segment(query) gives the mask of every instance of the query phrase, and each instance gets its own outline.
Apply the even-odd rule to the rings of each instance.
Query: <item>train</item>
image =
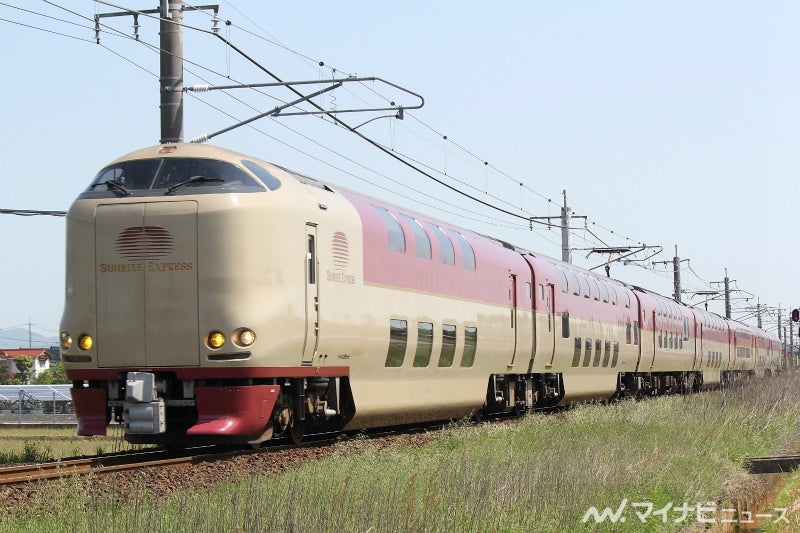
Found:
[[[768,377],[782,368],[779,338],[759,329],[510,244],[221,147],[178,142],[153,146],[124,155],[104,167],[72,204],[67,215],[65,308],[60,327],[60,346],[81,435],[103,435],[111,422],[122,425],[128,442],[181,447],[204,444],[257,445],[281,436],[293,443],[315,433],[524,412],[585,401],[697,391],[749,377]]]

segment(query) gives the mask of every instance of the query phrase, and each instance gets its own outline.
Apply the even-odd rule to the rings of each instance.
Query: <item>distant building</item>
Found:
[[[18,348],[16,349],[0,349],[0,372],[9,372],[17,376],[20,374],[15,364],[15,359],[21,356],[28,356],[35,362],[28,377],[31,380],[36,378],[44,371],[49,369],[52,357],[45,348]]]

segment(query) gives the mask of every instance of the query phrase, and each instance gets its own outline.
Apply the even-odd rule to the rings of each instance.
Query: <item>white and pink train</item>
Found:
[[[768,375],[781,367],[779,340],[764,331],[677,303],[673,300],[427,217],[329,185],[248,156],[212,146],[181,144],[150,147],[127,155],[104,167],[68,213],[66,302],[60,338],[81,435],[103,434],[112,419],[124,424],[127,441],[183,446],[199,443],[258,443],[279,433],[296,442],[306,433],[473,416],[627,395],[695,391],[746,375]]]

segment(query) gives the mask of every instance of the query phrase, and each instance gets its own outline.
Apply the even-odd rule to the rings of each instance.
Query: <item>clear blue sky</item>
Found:
[[[441,1],[315,3],[309,2],[222,1],[220,17],[233,23],[221,30],[238,46],[284,80],[331,78],[331,72],[381,77],[425,96],[426,106],[402,121],[378,120],[360,131],[435,170],[469,184],[482,199],[531,216],[557,215],[563,189],[576,214],[588,216],[591,233],[575,230],[574,247],[643,243],[663,246],[665,252],[649,261],[671,260],[676,244],[680,257],[692,260],[681,275],[685,290],[706,290],[728,271],[736,286],[771,306],[797,307],[800,303],[794,272],[798,265],[797,224],[800,71],[798,67],[800,4],[794,2],[696,1],[512,2]],[[94,44],[93,15],[119,9],[87,1],[16,1],[0,4],[4,81],[0,86],[3,105],[1,209],[65,210],[104,164],[124,153],[159,142],[158,54],[118,33],[131,34],[131,18],[105,19],[100,45]],[[535,229],[471,203],[412,172],[331,123],[307,116],[260,120],[211,141],[341,185],[353,188],[555,257],[560,257],[560,231]],[[55,335],[64,303],[64,218],[0,215],[3,252],[0,267],[0,329],[31,321],[44,331]],[[242,120],[278,105],[271,96],[245,91],[186,96],[185,140],[229,126],[235,117]],[[272,81],[212,38],[187,29],[185,37],[186,84],[245,82]],[[379,94],[411,106],[416,101],[373,84],[338,91],[318,102],[339,109],[383,103]],[[670,295],[672,272],[648,263],[612,266],[612,276]],[[158,22],[141,19],[141,42],[158,45]],[[596,267],[604,259],[576,250],[575,264]],[[210,29],[207,15],[186,13],[185,24]],[[132,9],[150,9],[157,3],[138,0],[119,4]],[[750,302],[736,301],[734,316],[743,317]],[[269,94],[288,101],[287,91],[273,90]],[[352,125],[370,117],[345,116]],[[717,301],[709,309],[724,312]]]

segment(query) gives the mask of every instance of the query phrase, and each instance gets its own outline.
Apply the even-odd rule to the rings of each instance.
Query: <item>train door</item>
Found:
[[[517,284],[517,276],[514,274],[509,274],[509,292],[510,314],[510,326],[512,330],[513,343],[509,365],[513,367],[517,349],[518,338],[517,329],[517,307],[518,303]]]
[[[311,365],[317,350],[319,335],[319,279],[317,249],[317,227],[313,224],[307,224],[306,228],[305,265],[306,278],[305,291],[305,313],[306,317],[305,328],[305,338],[302,359],[302,365],[307,366]]]
[[[704,332],[703,323],[698,320],[698,339],[699,337],[697,352],[699,352],[699,367],[701,371],[707,366],[708,362],[704,365],[704,356],[705,352],[704,347]],[[694,356],[697,358],[697,355]]]
[[[555,308],[555,287],[553,283],[547,283],[545,289],[546,307],[548,318],[548,330],[547,337],[551,345],[549,360],[549,365],[553,365],[555,353],[556,341],[555,333],[556,327],[555,320],[556,320],[554,308]]]

